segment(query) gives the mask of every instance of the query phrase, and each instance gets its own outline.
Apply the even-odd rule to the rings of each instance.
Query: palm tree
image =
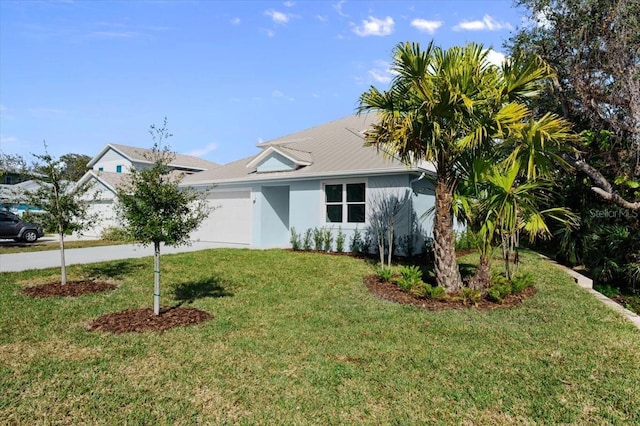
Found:
[[[565,207],[554,207],[540,210],[540,205],[547,202],[551,196],[552,185],[550,181],[543,179],[522,180],[519,163],[514,163],[508,169],[495,165],[486,176],[485,197],[480,203],[479,215],[482,225],[479,233],[484,244],[490,245],[495,239],[499,239],[502,249],[506,279],[513,279],[512,256],[515,255],[514,262],[517,266],[517,255],[521,231],[529,236],[530,243],[539,237],[546,238],[552,236],[547,221],[554,220],[566,226],[575,226],[578,218]],[[482,258],[485,253],[481,252],[481,259],[479,269],[479,275],[482,281],[489,273],[489,257]]]
[[[378,121],[366,133],[366,143],[411,165],[423,160],[433,162],[436,168],[435,189],[434,243],[436,283],[450,292],[458,291],[463,286],[456,259],[452,209],[454,192],[459,181],[455,168],[458,158],[463,154],[467,155],[495,149],[496,140],[506,140],[531,115],[524,99],[538,96],[543,81],[551,75],[549,68],[538,58],[518,58],[506,63],[500,68],[489,63],[486,50],[482,45],[474,44],[444,50],[430,43],[424,51],[417,43],[396,45],[391,69],[396,75],[388,91],[380,91],[373,86],[360,96],[358,113],[373,111],[378,113]]]

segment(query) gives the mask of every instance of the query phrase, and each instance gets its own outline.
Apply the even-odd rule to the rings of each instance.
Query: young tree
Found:
[[[401,220],[401,213],[406,212],[410,205],[410,195],[408,192],[403,194],[397,193],[398,194],[380,192],[371,196],[371,205],[369,217],[369,226],[376,239],[378,247],[380,259],[380,267],[384,269],[385,265],[384,253],[387,252],[387,267],[391,267],[392,256],[394,247],[395,231],[396,226]]]
[[[63,179],[63,161],[54,157],[49,154],[45,142],[45,153],[41,155],[34,154],[36,161],[33,167],[32,179],[40,184],[37,190],[25,192],[22,196],[27,204],[32,205],[44,211],[43,218],[45,229],[54,229],[59,238],[61,265],[61,282],[65,286],[67,282],[65,258],[65,236],[71,232],[80,232],[90,226],[96,218],[89,213],[89,209],[91,185],[76,186],[74,182]]]
[[[167,129],[166,118],[162,127],[151,126],[149,131],[155,143],[147,160],[152,161],[152,166],[141,170],[132,169],[127,183],[117,189],[118,208],[120,216],[129,234],[136,240],[145,245],[154,244],[154,314],[160,315],[160,244],[176,246],[190,243],[189,234],[199,226],[209,213],[208,203],[194,189],[178,187],[184,175],[172,171],[169,165],[175,156],[164,144],[171,135]]]

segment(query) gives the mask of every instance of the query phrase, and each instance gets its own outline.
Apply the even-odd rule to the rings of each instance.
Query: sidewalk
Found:
[[[66,265],[93,263],[96,262],[153,256],[154,252],[153,246],[144,246],[137,244],[127,244],[125,245],[118,245],[72,249],[65,249],[65,259]],[[27,253],[0,254],[0,272],[15,272],[32,269],[41,269],[60,266],[60,250],[51,250]],[[161,250],[161,255],[217,248],[241,248],[245,246],[208,242],[193,242],[191,246],[170,247],[162,245]]]

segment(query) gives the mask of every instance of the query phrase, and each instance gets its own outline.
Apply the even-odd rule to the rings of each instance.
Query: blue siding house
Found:
[[[430,163],[407,166],[396,159],[373,148],[364,146],[364,133],[376,117],[372,114],[351,116],[259,144],[259,152],[255,155],[229,164],[186,176],[182,183],[206,191],[209,202],[214,209],[207,220],[191,237],[195,240],[210,241],[234,246],[258,248],[289,247],[291,228],[300,233],[312,228],[332,228],[335,234],[340,227],[349,239],[356,229],[365,230],[377,200],[386,196],[408,196],[409,202],[396,226],[398,235],[420,233],[420,239],[430,235],[432,228],[431,219],[422,217],[434,204],[433,186],[427,178],[434,170]]]

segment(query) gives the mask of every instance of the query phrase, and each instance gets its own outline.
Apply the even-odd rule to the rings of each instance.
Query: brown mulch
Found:
[[[115,289],[116,285],[110,283],[99,281],[71,281],[64,285],[55,282],[37,286],[22,288],[21,293],[32,297],[43,298],[60,296],[69,297],[76,297],[85,294],[102,292]]]
[[[155,315],[152,309],[148,308],[140,309],[130,309],[120,312],[106,314],[98,318],[91,323],[88,328],[89,331],[96,331],[111,332],[117,334],[132,332],[163,331],[175,327],[195,324],[203,322],[212,318],[209,313],[196,309],[176,307],[174,308],[168,308],[160,311],[160,315]]]
[[[499,308],[512,307],[520,305],[524,300],[535,295],[536,291],[535,287],[529,287],[518,294],[512,294],[506,297],[502,303],[497,303],[483,299],[474,304],[465,303],[461,300],[450,299],[446,300],[435,300],[429,299],[401,290],[395,283],[381,281],[377,275],[370,275],[364,278],[364,282],[367,287],[373,294],[382,299],[405,305],[410,305],[423,308],[434,311],[465,308],[469,308],[473,307],[479,310],[491,310]]]

